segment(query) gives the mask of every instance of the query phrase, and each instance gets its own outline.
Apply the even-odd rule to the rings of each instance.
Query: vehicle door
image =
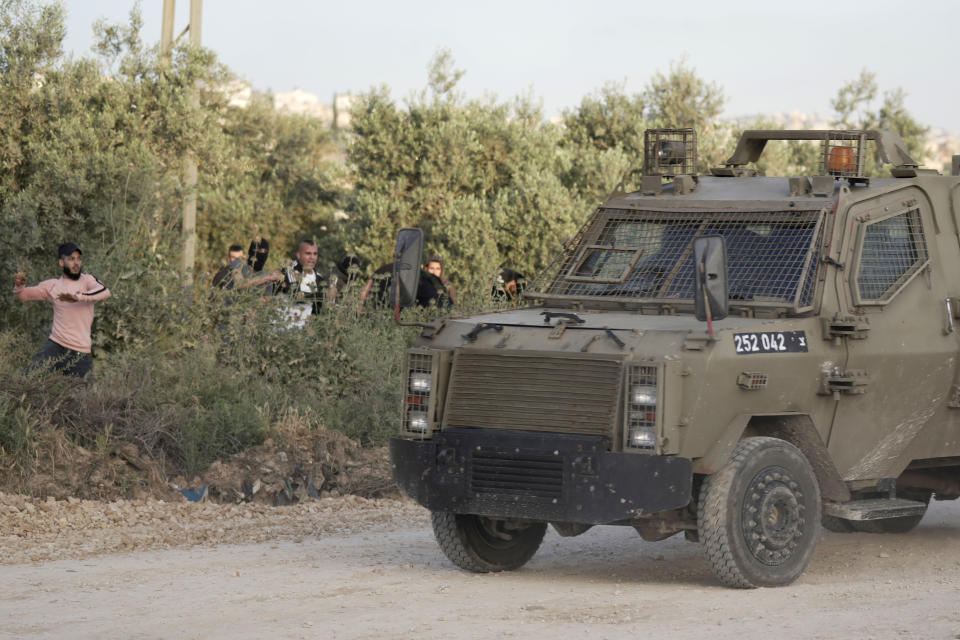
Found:
[[[846,360],[823,372],[822,391],[833,394],[836,404],[828,449],[845,481],[897,477],[909,461],[908,450],[924,440],[924,432],[935,425],[930,421],[948,401],[958,354],[958,339],[945,329],[948,286],[934,237],[939,233],[928,198],[919,188],[910,186],[853,204],[845,218],[844,267],[837,272],[840,309],[860,322],[862,329],[858,336],[846,338]]]

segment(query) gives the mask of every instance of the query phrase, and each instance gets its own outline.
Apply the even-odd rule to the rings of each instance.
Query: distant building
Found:
[[[307,115],[318,118],[328,124],[333,120],[333,110],[332,105],[320,103],[319,97],[315,94],[296,88],[291,91],[274,93],[274,107],[279,112],[286,112]]]
[[[766,117],[787,129],[826,129],[831,128],[828,119],[822,116],[817,111],[812,114],[806,114],[798,111],[794,111],[788,114],[782,113],[774,113]]]
[[[960,133],[939,129],[931,129],[928,134],[926,145],[926,163],[928,167],[938,170],[945,174],[949,174],[952,167],[952,155],[960,155]]]
[[[335,122],[335,128],[343,130],[349,129],[351,122],[351,110],[354,100],[353,94],[335,94],[333,103]]]
[[[275,111],[306,115],[320,119],[328,128],[344,130],[350,128],[350,111],[355,97],[351,94],[334,94],[332,103],[323,103],[316,94],[297,88],[272,95]],[[254,91],[249,83],[241,80],[235,80],[223,85],[222,89],[230,107],[245,108],[250,104]]]
[[[245,108],[249,105],[253,91],[249,83],[239,80],[234,80],[223,86],[222,89],[228,100],[228,105],[232,107]]]
[[[274,94],[274,104],[277,111],[307,115],[318,118],[327,126],[334,129],[347,129],[350,125],[350,112],[353,96],[349,94],[334,94],[332,104],[322,103],[317,95],[297,88],[292,91]]]

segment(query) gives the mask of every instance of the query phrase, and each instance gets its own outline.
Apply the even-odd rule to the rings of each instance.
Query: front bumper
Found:
[[[601,437],[578,436],[481,429],[446,429],[428,440],[390,439],[391,466],[394,480],[403,492],[430,510],[481,515],[491,517],[591,524],[611,523],[686,506],[691,499],[692,463],[687,458],[608,452]]]

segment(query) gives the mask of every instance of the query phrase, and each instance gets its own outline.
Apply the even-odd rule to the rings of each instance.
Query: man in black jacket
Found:
[[[453,284],[444,278],[443,271],[443,264],[439,256],[434,255],[428,261],[421,274],[420,284],[417,293],[417,305],[425,307],[434,304],[439,307],[452,307],[455,302],[455,292]]]
[[[225,289],[234,289],[242,281],[252,275],[253,271],[248,265],[244,263],[244,252],[241,246],[237,244],[233,244],[228,249],[227,264],[220,269],[214,276],[212,282],[213,286]]]

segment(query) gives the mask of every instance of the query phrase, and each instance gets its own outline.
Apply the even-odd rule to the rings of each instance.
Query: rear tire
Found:
[[[431,518],[435,537],[441,549],[448,559],[462,569],[476,573],[497,572],[517,569],[527,563],[538,550],[546,531],[546,522],[537,522],[518,524],[470,514],[456,514],[445,512],[433,512]]]
[[[787,585],[800,576],[810,562],[820,534],[820,491],[815,475],[803,453],[793,445],[777,438],[751,436],[738,443],[728,464],[703,482],[698,502],[698,533],[713,573],[724,585],[739,588]]]

